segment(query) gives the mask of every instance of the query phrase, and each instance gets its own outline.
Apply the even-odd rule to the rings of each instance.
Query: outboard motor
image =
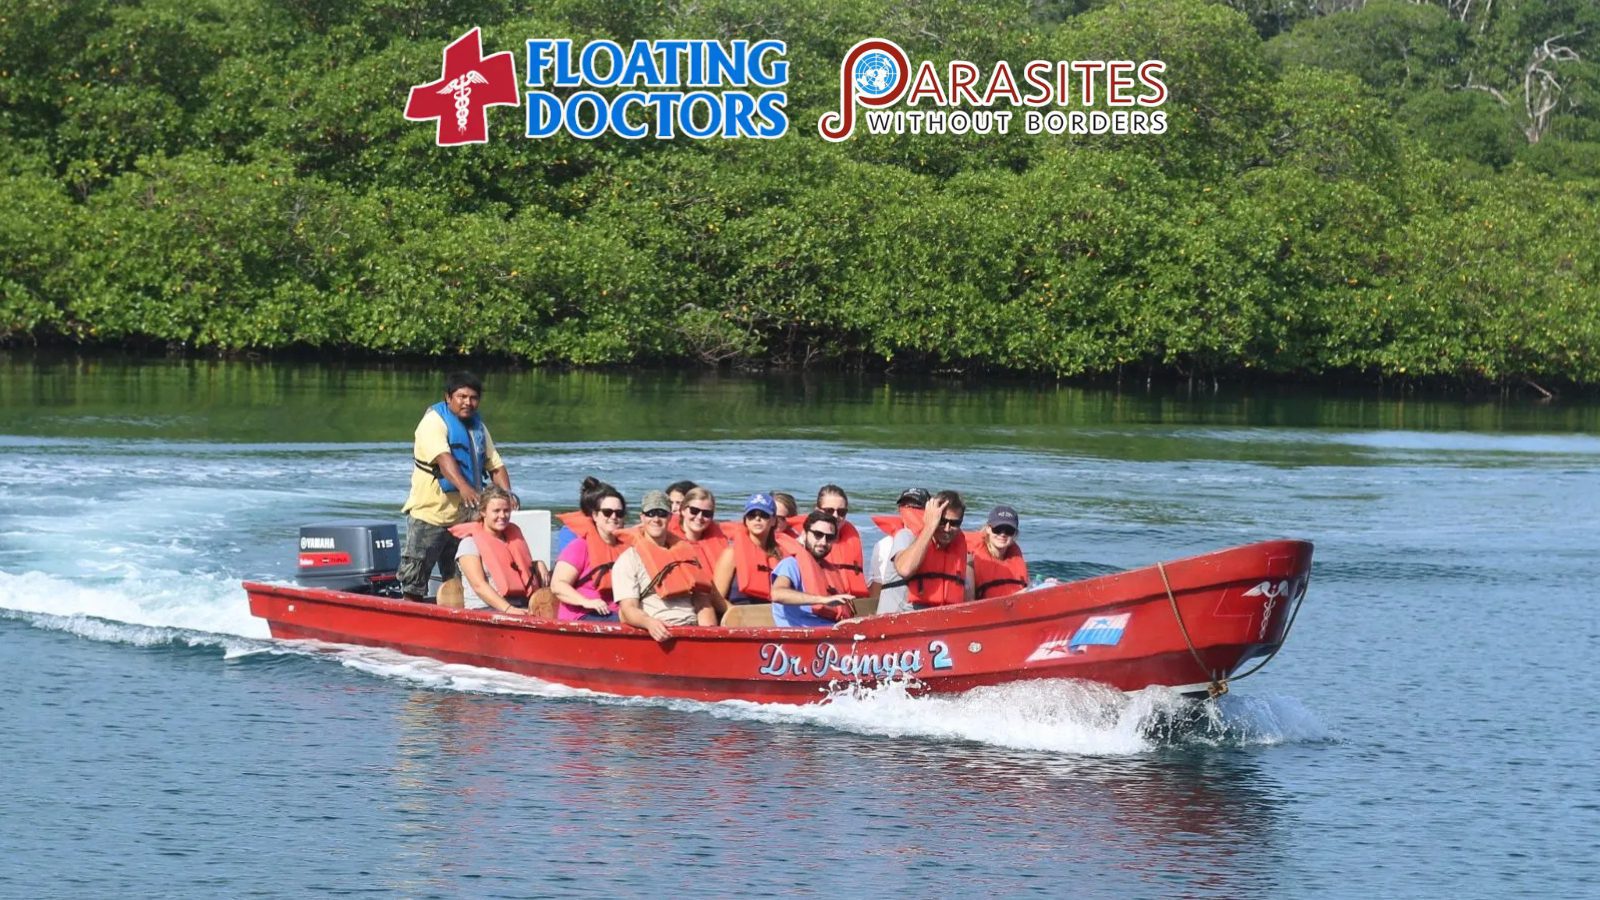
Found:
[[[295,581],[298,586],[388,596],[400,596],[397,574],[401,552],[397,527],[392,524],[351,521],[302,526],[299,533],[298,569]]]

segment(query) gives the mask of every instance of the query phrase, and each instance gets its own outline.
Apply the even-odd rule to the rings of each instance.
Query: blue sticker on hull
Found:
[[[1126,613],[1112,616],[1099,616],[1091,617],[1082,624],[1069,641],[1069,651],[1076,652],[1089,645],[1097,645],[1114,646],[1120,643],[1131,615]]]

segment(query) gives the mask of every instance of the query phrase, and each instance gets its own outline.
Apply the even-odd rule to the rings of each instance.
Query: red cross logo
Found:
[[[437,81],[412,87],[404,113],[406,119],[416,121],[437,120],[437,145],[442,146],[487,142],[487,107],[499,105],[520,106],[521,100],[512,52],[501,52],[485,59],[482,55],[480,28],[473,28],[443,50],[442,77]]]

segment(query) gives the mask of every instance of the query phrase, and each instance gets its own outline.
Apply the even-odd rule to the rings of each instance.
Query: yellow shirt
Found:
[[[402,511],[422,521],[441,526],[455,525],[462,520],[462,506],[459,492],[445,493],[434,476],[413,465],[409,494]],[[414,459],[429,464],[440,455],[450,453],[446,422],[430,407],[424,414],[414,433]],[[487,472],[493,472],[504,466],[485,425],[484,454]]]

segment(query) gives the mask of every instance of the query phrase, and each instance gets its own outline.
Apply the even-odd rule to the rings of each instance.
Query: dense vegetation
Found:
[[[1068,375],[1117,371],[1435,376],[1471,381],[1600,384],[1600,5],[1590,0],[1228,0],[671,0],[635,3],[565,0],[534,6],[501,0],[12,0],[0,17],[0,342],[150,343],[211,350],[298,348],[422,355],[468,353],[581,364],[670,359],[984,367]],[[519,111],[494,110],[488,145],[438,149],[431,126],[402,120],[407,88],[438,77],[441,47],[476,23],[488,50],[519,49],[525,38],[779,37],[789,42],[791,133],[779,141],[526,140]],[[919,59],[1165,59],[1170,130],[1160,137],[866,136],[831,146],[815,136],[816,117],[835,101],[838,59],[854,41],[872,34],[896,39]]]

